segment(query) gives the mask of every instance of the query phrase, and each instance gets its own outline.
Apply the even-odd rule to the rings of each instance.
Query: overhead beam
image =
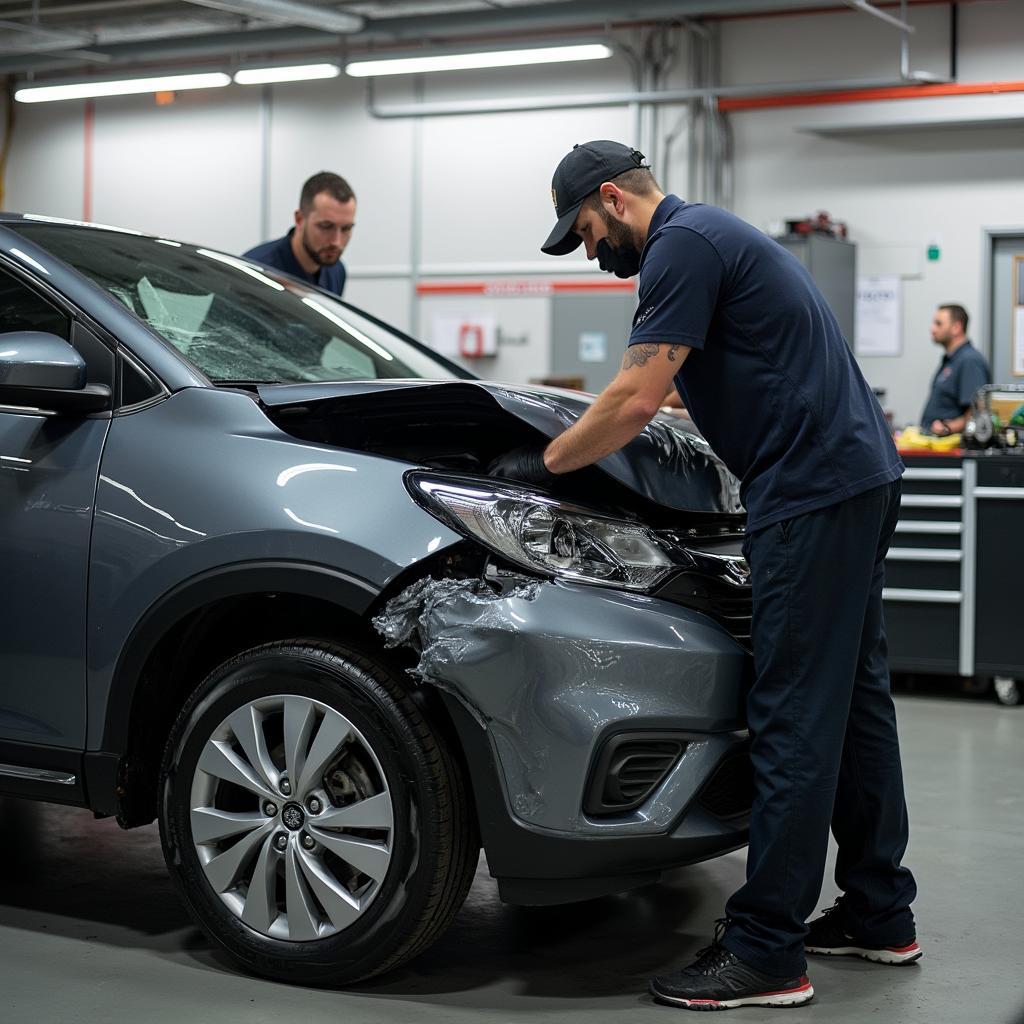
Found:
[[[727,102],[726,97],[742,97],[747,100],[758,95],[799,97],[803,95],[822,96],[830,92],[840,95],[846,90],[891,89],[905,85],[904,79],[851,79],[801,82],[699,87],[653,91],[546,96],[529,96],[515,98],[424,102],[378,106],[370,92],[367,108],[372,116],[382,119],[490,114],[525,111],[621,106],[636,104],[677,104],[696,99],[720,100],[724,109]]]
[[[184,0],[193,5],[242,15],[259,20],[274,22],[285,25],[305,27],[329,33],[352,34],[360,31],[365,23],[362,17],[315,6],[295,0]]]
[[[456,45],[461,38],[474,41],[517,35],[525,37],[572,31],[602,32],[609,27],[683,19],[737,15],[758,16],[780,11],[850,10],[849,0],[594,0],[582,5],[548,3],[478,11],[452,11],[442,14],[362,19],[291,0],[185,0],[193,5],[246,14],[255,19],[270,18],[268,5],[274,5],[283,18],[285,3],[291,25],[255,27],[242,31],[210,31],[199,34],[91,46],[109,56],[114,65],[154,64],[252,55],[267,56],[279,51],[322,53],[346,43],[350,53],[363,48],[385,49],[389,45]],[[66,52],[57,57],[23,55],[0,57],[0,73],[62,72],[82,65]],[[81,9],[104,6],[117,0],[86,0]],[[301,9],[316,22],[311,28],[297,19]],[[125,5],[150,6],[150,0],[124,0]],[[344,20],[342,29],[326,19],[332,14]],[[353,31],[349,19],[361,21],[362,28]]]
[[[143,7],[167,6],[168,0],[83,0],[83,2],[67,3],[60,5],[52,5],[42,8],[30,6],[4,12],[6,18],[41,17],[51,18],[68,14],[78,15],[105,12],[119,13],[131,9]]]
[[[914,33],[916,29],[906,21],[885,12],[875,7],[866,0],[843,0],[849,7],[875,17],[899,29],[905,33]]]
[[[0,33],[10,33],[20,38],[12,48],[6,45],[0,37],[0,52],[24,52],[36,49],[51,50],[79,48],[84,44],[93,43],[92,37],[89,33],[46,29],[38,26],[7,20],[0,20]]]

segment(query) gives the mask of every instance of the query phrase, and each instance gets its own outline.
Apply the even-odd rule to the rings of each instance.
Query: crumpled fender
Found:
[[[501,769],[510,810],[517,818],[536,827],[578,834],[647,834],[666,830],[711,768],[737,740],[736,731],[745,729],[743,706],[749,658],[722,628],[701,614],[655,598],[600,588],[514,578],[498,588],[486,579],[426,578],[416,581],[390,601],[373,623],[389,646],[409,645],[420,654],[413,675],[458,699],[488,734]],[[594,754],[609,729],[668,729],[690,732],[693,739],[678,764],[643,807],[610,822],[597,822],[585,817],[580,804]]]

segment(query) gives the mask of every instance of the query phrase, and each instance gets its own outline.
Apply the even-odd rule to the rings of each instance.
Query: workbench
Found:
[[[898,671],[1015,679],[1019,691],[1024,685],[1024,453],[1024,449],[938,453],[900,452],[906,465],[900,517],[886,563],[885,611],[891,669]]]

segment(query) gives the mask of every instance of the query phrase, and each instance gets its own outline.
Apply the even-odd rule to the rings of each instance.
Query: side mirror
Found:
[[[78,351],[64,339],[46,332],[23,331],[0,334],[0,404],[63,412],[89,413],[109,408],[111,403],[111,390],[104,385],[88,385],[86,364]]]

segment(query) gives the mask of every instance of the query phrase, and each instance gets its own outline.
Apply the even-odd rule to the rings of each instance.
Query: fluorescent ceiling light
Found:
[[[332,63],[306,64],[305,65],[244,69],[235,73],[234,80],[236,84],[247,85],[336,78],[340,73],[340,66]]]
[[[351,76],[360,77],[513,66],[602,59],[612,57],[612,50],[604,44],[580,44],[566,46],[414,57],[352,62],[346,65],[346,73]]]
[[[185,90],[222,87],[230,84],[230,76],[222,72],[203,73],[108,81],[97,81],[61,84],[24,86],[16,91],[15,99],[23,103],[43,102],[162,92],[166,91],[173,92]]]

